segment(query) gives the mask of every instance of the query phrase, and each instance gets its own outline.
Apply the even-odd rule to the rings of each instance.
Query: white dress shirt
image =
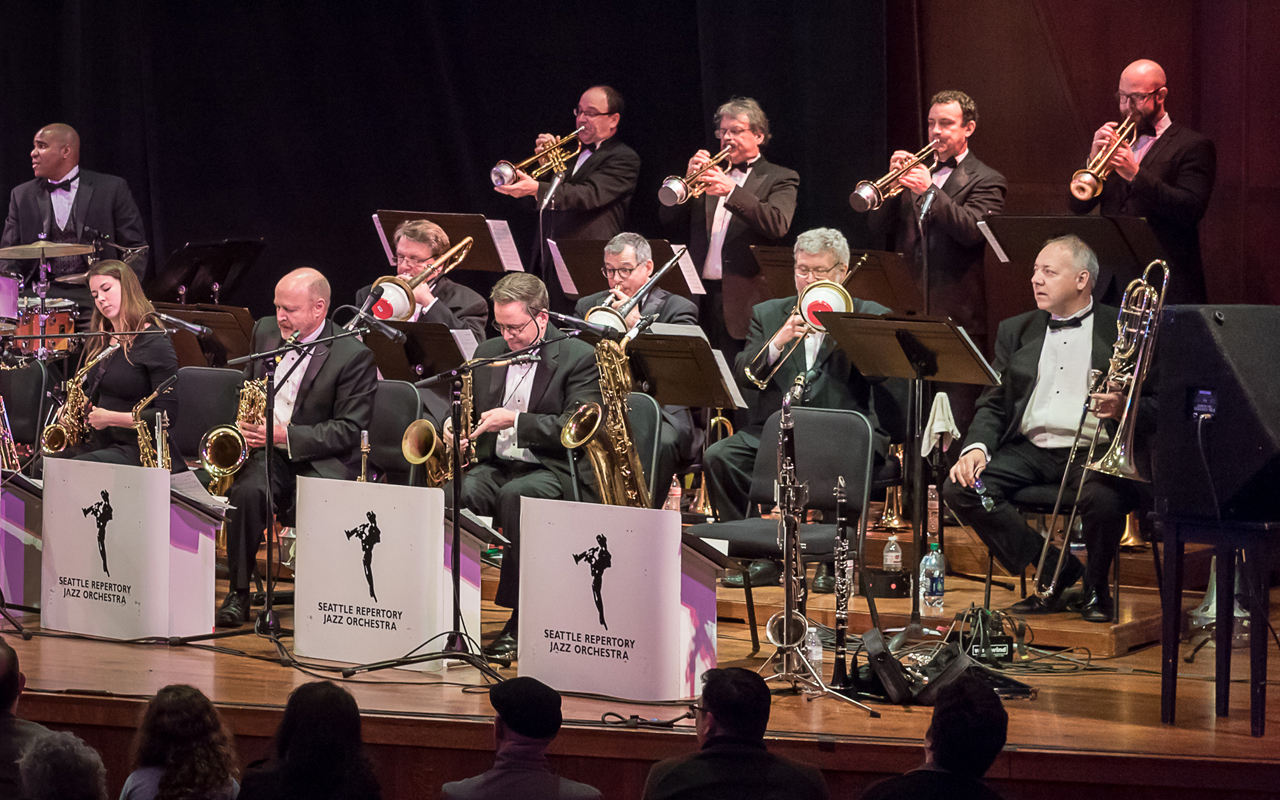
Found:
[[[825,336],[824,332],[816,331],[804,337],[805,372],[812,369]],[[768,348],[767,357],[768,364],[773,365],[782,354],[782,349],[774,345],[771,340]]]
[[[295,349],[286,353],[276,367],[275,376],[275,386],[276,390],[274,408],[275,423],[286,426],[290,425],[300,386],[311,359],[311,351],[309,347],[301,357]],[[299,339],[300,344],[312,342],[319,338],[324,326],[320,324],[311,334]],[[300,360],[303,362],[294,370],[292,366]]]
[[[1166,111],[1162,117],[1154,123],[1155,135],[1146,134],[1139,136],[1134,143],[1132,150],[1136,161],[1140,163],[1153,144],[1167,130],[1171,123],[1170,118]]]
[[[75,166],[58,184],[70,178],[71,182],[70,190],[58,188],[49,193],[56,223],[58,228],[62,229],[66,228],[78,189],[79,181],[79,167]]]
[[[512,426],[498,433],[495,451],[497,457],[509,460],[538,463],[538,459],[526,448],[518,447],[516,440],[519,414],[529,410],[531,392],[538,362],[508,365],[507,370],[502,407],[518,412]]]
[[[722,278],[722,250],[727,230],[731,220],[731,214],[726,207],[727,195],[718,198],[718,202],[714,213],[708,250],[701,277],[707,280],[718,280]],[[745,171],[735,168],[729,171],[729,176],[740,188],[750,173],[754,162],[759,156],[750,160]]]

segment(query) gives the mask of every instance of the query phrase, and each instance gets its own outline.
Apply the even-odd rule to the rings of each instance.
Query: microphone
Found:
[[[588,322],[579,318],[547,310],[549,317],[558,322],[569,326],[581,331],[593,334],[602,339],[620,340],[624,334],[613,328]]]
[[[555,173],[549,188],[545,195],[543,200],[538,209],[540,213],[546,209],[553,198],[556,191],[559,187],[565,176],[565,171],[560,171]]]
[[[382,297],[384,290],[384,286],[374,286],[362,305],[357,311],[356,316],[344,326],[344,330],[352,330],[359,319],[369,317],[368,312],[377,301]]]
[[[924,196],[918,216],[918,222],[922,224],[930,208],[936,197],[938,190],[936,186],[931,186]]]
[[[213,333],[212,329],[206,326],[180,319],[160,312],[156,312],[156,316],[164,323],[169,326],[185,331],[201,338],[211,336]]]
[[[155,391],[156,396],[163,394],[169,390],[178,379],[178,375],[175,374],[160,384]]]
[[[362,312],[358,312],[356,319],[361,319],[368,329],[374,330],[397,344],[403,344],[407,339],[406,334],[378,319]]]
[[[488,363],[483,366],[492,367],[503,367],[513,365],[519,365],[540,362],[541,356],[535,353],[527,353]]]

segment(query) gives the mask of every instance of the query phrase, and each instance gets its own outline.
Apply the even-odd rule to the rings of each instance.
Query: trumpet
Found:
[[[473,244],[473,238],[468,236],[464,238],[440,256],[427,268],[417,275],[406,280],[398,275],[380,277],[374,282],[373,289],[382,288],[382,295],[371,311],[379,320],[408,321],[417,309],[417,302],[414,297],[414,290],[425,281],[431,281],[433,286],[442,277],[460,265],[466,258]]]
[[[526,159],[516,164],[505,161],[501,161],[490,170],[490,177],[494,187],[514,184],[518,179],[517,172],[524,170],[536,161],[543,162],[528,172],[530,177],[536,179],[549,172],[557,173],[566,171],[568,161],[578,155],[582,149],[579,136],[586,126],[582,126],[570,134],[560,139]],[[568,148],[571,143],[575,145],[571,152]]]
[[[777,372],[810,333],[817,332],[825,333],[825,328],[815,313],[821,311],[849,312],[853,307],[852,297],[840,283],[829,280],[818,280],[808,285],[799,295],[792,315],[800,314],[805,322],[805,334],[795,339],[774,363],[767,375],[760,377],[761,371],[766,365],[766,357],[770,343],[777,332],[769,338],[745,369],[746,377],[761,389],[765,389]]]
[[[666,207],[682,204],[703,194],[708,185],[700,179],[706,172],[726,161],[730,153],[730,147],[726,147],[709,160],[705,165],[683,177],[673,175],[665,178],[658,193],[660,202]]]
[[[1120,123],[1114,132],[1112,142],[1089,161],[1086,167],[1073,173],[1070,185],[1071,194],[1078,200],[1087,201],[1099,195],[1106,179],[1113,170],[1108,163],[1122,142],[1132,144],[1136,139],[1136,119],[1130,116]]]
[[[662,277],[673,268],[687,251],[687,247],[681,247],[668,262],[658,269],[634,295],[616,306],[608,305],[607,299],[604,305],[591,308],[584,317],[586,322],[612,328],[624,334],[629,330],[625,319],[637,306],[641,304]]]
[[[858,183],[850,196],[849,201],[854,210],[860,212],[872,211],[880,207],[884,202],[900,193],[904,187],[898,182],[901,177],[933,155],[936,162],[936,148],[941,140],[935,139],[904,163],[875,182],[865,180]]]

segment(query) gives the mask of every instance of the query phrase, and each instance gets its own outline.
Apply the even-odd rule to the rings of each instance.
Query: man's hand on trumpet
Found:
[[[922,194],[928,191],[932,183],[932,177],[927,167],[922,163],[909,170],[898,179],[899,183],[916,194]],[[890,162],[890,171],[895,171],[914,158],[915,154],[899,149],[892,154]]]
[[[1108,163],[1117,175],[1128,181],[1133,181],[1139,170],[1139,164],[1129,142],[1121,142],[1117,147]]]
[[[538,188],[538,181],[535,180],[522,170],[517,170],[516,173],[518,179],[510,185],[499,185],[494,187],[496,191],[505,195],[518,198],[536,195]]]

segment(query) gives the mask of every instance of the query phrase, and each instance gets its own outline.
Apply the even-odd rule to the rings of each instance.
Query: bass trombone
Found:
[[[537,152],[532,156],[516,164],[506,161],[501,161],[490,170],[490,177],[494,186],[506,186],[515,183],[518,179],[517,172],[524,170],[536,161],[543,162],[527,173],[530,177],[536,179],[549,172],[556,173],[566,171],[568,161],[578,155],[582,149],[579,137],[585,126],[581,126],[569,135],[557,140],[547,147]],[[574,145],[572,152],[568,149],[570,144]]]
[[[1087,201],[1099,195],[1106,179],[1114,169],[1108,163],[1121,143],[1132,144],[1136,139],[1136,119],[1130,115],[1114,130],[1112,142],[1101,150],[1084,168],[1073,173],[1070,185],[1071,194],[1078,200]]]
[[[382,288],[382,295],[372,308],[373,316],[380,320],[407,321],[412,317],[418,306],[413,291],[425,281],[431,281],[433,286],[442,277],[460,265],[466,258],[473,244],[473,239],[467,236],[440,256],[430,266],[417,275],[407,279],[397,275],[381,277],[374,282],[372,289]]]
[[[850,204],[856,212],[865,212],[877,209],[887,200],[901,193],[905,187],[898,180],[912,169],[921,164],[932,155],[936,159],[936,147],[941,143],[940,139],[935,139],[904,163],[875,182],[865,180],[858,183],[849,199]]]
[[[790,316],[799,315],[805,320],[805,334],[795,338],[774,363],[772,369],[762,378],[760,372],[763,367],[770,344],[777,333],[772,334],[744,370],[747,378],[759,388],[764,389],[792,354],[811,333],[817,332],[826,333],[825,327],[815,314],[821,311],[847,312],[852,310],[853,302],[849,292],[839,283],[829,280],[819,280],[807,285],[797,298],[796,304],[784,327],[789,323]]]
[[[662,204],[669,207],[681,204],[700,196],[706,191],[707,185],[705,181],[700,180],[705,173],[724,162],[728,159],[731,148],[727,147],[710,159],[705,165],[683,177],[673,175],[665,178],[658,193],[659,200]]]

